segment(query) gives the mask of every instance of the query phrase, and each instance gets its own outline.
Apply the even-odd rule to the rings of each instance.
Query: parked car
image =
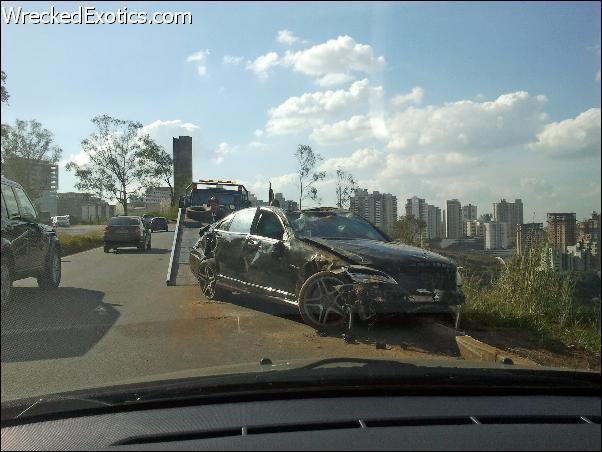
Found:
[[[217,290],[226,290],[247,292],[297,306],[305,323],[319,329],[340,328],[351,323],[355,317],[368,322],[380,313],[414,313],[421,312],[454,314],[465,298],[461,289],[462,282],[454,262],[443,256],[418,248],[395,242],[366,220],[346,210],[327,208],[290,212],[275,207],[247,208],[232,214],[223,220],[200,230],[201,238],[190,252],[190,268],[198,280],[204,296],[214,298]]]
[[[69,215],[65,215],[63,216],[55,216],[51,217],[53,227],[70,227],[70,217]]]
[[[1,181],[1,297],[2,303],[10,299],[13,281],[30,277],[36,277],[39,286],[44,289],[51,289],[59,286],[61,279],[61,249],[59,240],[53,228],[40,222],[36,209],[21,185],[2,176]]]
[[[150,223],[151,227],[151,232],[160,231],[158,230],[168,231],[168,223],[166,218],[162,217],[154,217],[151,221]]]
[[[116,249],[126,247],[136,247],[143,252],[151,249],[151,232],[149,227],[145,223],[141,217],[137,216],[118,216],[110,219],[105,229],[104,236],[104,252],[107,253],[112,249]]]

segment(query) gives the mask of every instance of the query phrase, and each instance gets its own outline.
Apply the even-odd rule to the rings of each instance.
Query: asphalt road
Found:
[[[339,337],[322,337],[303,323],[294,308],[235,294],[224,300],[210,301],[203,299],[196,284],[167,287],[165,281],[173,232],[152,234],[152,251],[145,253],[127,250],[106,254],[99,248],[63,258],[63,276],[60,289],[44,293],[37,288],[35,280],[31,279],[15,282],[15,299],[1,309],[1,400],[137,381],[185,371],[197,372],[212,367],[257,362],[264,357],[280,360],[350,356],[374,357],[460,359],[454,338],[436,334],[429,326],[429,320],[412,318],[384,324],[370,330],[361,328],[350,343]],[[376,347],[377,342],[386,344],[384,349]]]

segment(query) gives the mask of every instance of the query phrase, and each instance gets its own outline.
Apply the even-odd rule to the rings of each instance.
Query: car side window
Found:
[[[15,195],[12,189],[9,185],[5,185],[3,184],[1,188],[2,193],[4,200],[6,211],[9,218],[19,217],[20,213],[19,212],[19,208],[16,199]]]
[[[24,191],[18,187],[13,187],[18,203],[20,208],[21,216],[26,219],[30,219],[34,220],[37,219],[37,213],[35,208]]]
[[[230,224],[229,229],[230,232],[241,233],[250,233],[251,226],[256,213],[256,209],[247,209],[239,212],[235,214]]]
[[[282,240],[284,233],[284,229],[280,221],[276,215],[272,212],[262,211],[256,227],[256,235],[273,239]]]

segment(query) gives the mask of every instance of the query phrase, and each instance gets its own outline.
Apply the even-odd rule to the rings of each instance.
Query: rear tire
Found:
[[[54,246],[48,255],[46,265],[41,275],[37,277],[38,287],[45,289],[56,289],[60,284],[62,271],[61,270],[61,261],[60,250],[55,247]]]
[[[12,266],[10,265],[9,258],[5,256],[1,263],[1,290],[0,301],[2,305],[10,301],[12,294],[13,277]]]
[[[138,247],[137,247],[140,252],[145,252],[146,250],[146,245],[144,241],[143,243],[138,245]]]
[[[109,253],[110,251],[110,247],[106,246],[104,246],[104,253]]]

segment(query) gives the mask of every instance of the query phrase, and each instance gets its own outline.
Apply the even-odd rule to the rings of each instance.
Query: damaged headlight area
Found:
[[[379,272],[367,272],[360,269],[348,269],[347,273],[353,282],[365,284],[375,283],[377,284],[384,283],[389,284],[393,284],[397,285],[397,281],[393,278],[385,273]]]

